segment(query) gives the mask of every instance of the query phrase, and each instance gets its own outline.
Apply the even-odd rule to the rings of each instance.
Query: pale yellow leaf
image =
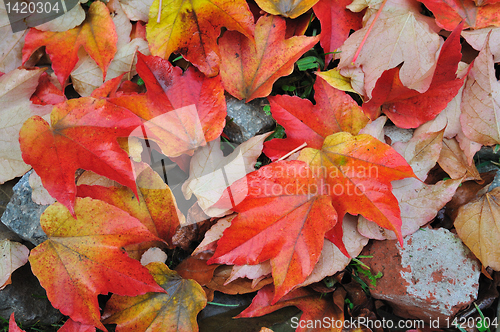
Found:
[[[357,93],[352,87],[351,82],[351,78],[342,76],[337,68],[335,68],[325,72],[316,72],[316,75],[321,77],[329,84],[333,87],[343,91],[345,91]]]
[[[490,267],[496,271],[500,270],[500,235],[500,187],[496,187],[490,192],[460,207],[458,214],[454,224],[458,235],[469,249],[472,251],[485,267]]]
[[[256,2],[261,9],[266,12],[273,15],[280,15],[285,17],[294,18],[298,17],[306,12],[319,1],[317,0],[256,0]]]
[[[19,131],[25,121],[33,115],[38,115],[43,116],[48,120],[47,115],[51,112],[52,106],[45,106],[33,105],[29,99],[35,91],[38,84],[38,80],[44,69],[16,69],[0,77],[0,110],[0,184],[13,178],[25,174],[32,166],[25,164],[22,158],[19,142]]]
[[[32,189],[32,200],[37,204],[44,205],[48,205],[52,204],[56,201],[48,192],[43,186],[40,176],[33,170],[29,177],[29,184]]]
[[[28,261],[29,249],[25,246],[20,243],[7,240],[0,240],[0,290],[6,286],[11,283],[11,275],[15,270],[24,265]]]
[[[71,29],[80,25],[84,21],[86,14],[79,2],[77,4],[63,15],[59,16],[52,20],[37,26],[36,25],[36,29],[43,31],[63,32]]]

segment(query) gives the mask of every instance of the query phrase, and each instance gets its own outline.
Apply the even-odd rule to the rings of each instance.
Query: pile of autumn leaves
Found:
[[[330,301],[303,287],[344,269],[351,256],[357,256],[369,238],[400,240],[431,220],[451,198],[462,181],[481,178],[470,161],[480,146],[500,143],[498,129],[479,119],[491,117],[499,89],[494,74],[492,54],[487,42],[472,67],[461,66],[460,36],[464,27],[458,12],[429,5],[437,20],[422,16],[417,1],[388,1],[353,64],[353,58],[373,20],[381,2],[369,5],[338,1],[302,1],[285,9],[257,0],[260,9],[243,1],[221,2],[217,8],[202,0],[195,8],[189,4],[175,5],[156,1],[151,5],[147,27],[138,22],[132,26],[117,1],[92,3],[81,26],[59,32],[31,29],[24,38],[23,64],[44,45],[57,81],[39,69],[16,69],[0,77],[0,84],[13,79],[24,82],[23,93],[32,107],[20,116],[19,144],[26,170],[32,166],[47,192],[55,201],[41,217],[41,226],[49,239],[32,250],[28,260],[53,305],[70,318],[61,330],[105,328],[103,324],[117,323],[117,330],[197,330],[196,316],[214,290],[233,292],[226,286],[241,277],[254,281],[244,291],[260,290],[252,305],[240,317],[258,316],[292,304],[300,307],[305,317],[340,317],[344,314]],[[179,165],[189,176],[181,188],[186,198],[197,196],[196,210],[218,220],[193,254],[203,254],[203,268],[194,280],[184,279],[164,264],[143,254],[153,247],[173,248],[173,238],[180,225],[191,219],[179,212],[174,195],[158,174],[143,160],[146,137],[153,147]],[[268,134],[253,137],[225,158],[218,142],[226,121],[225,92],[244,100],[267,97],[274,119],[285,128],[287,138],[265,141]],[[338,68],[316,74],[314,102],[289,95],[269,96],[276,79],[290,74],[297,59],[319,42],[327,53],[340,47]],[[475,7],[474,22],[464,23],[478,30],[463,32],[473,46],[495,37],[481,28],[495,23],[495,3],[478,7],[471,2],[467,8]],[[418,128],[409,142],[387,145],[384,138],[385,117],[382,112],[399,128]],[[82,68],[83,56],[107,82],[95,88],[74,67]],[[423,182],[437,161],[452,179],[428,185]],[[302,36],[311,18],[306,13],[312,7],[321,24],[321,36]],[[171,53],[180,53],[193,65],[184,71],[167,61]],[[69,75],[81,98],[67,100],[59,87],[67,85]],[[101,316],[96,295],[113,293]],[[263,151],[273,162],[255,171],[254,165]],[[357,93],[366,101],[361,107],[342,90]],[[218,267],[232,271],[219,282],[215,282]],[[436,25],[452,32],[443,44]],[[144,82],[146,90],[129,80],[136,72]],[[128,64],[118,65],[120,50],[127,54]],[[482,95],[480,112],[470,96]],[[497,268],[489,256],[481,256],[482,263]],[[74,183],[77,169],[87,169]],[[221,172],[240,175],[227,179]],[[152,56],[143,48],[146,39]],[[220,27],[229,29],[220,37]],[[357,31],[347,39],[350,28]],[[364,19],[358,12],[366,9]]]

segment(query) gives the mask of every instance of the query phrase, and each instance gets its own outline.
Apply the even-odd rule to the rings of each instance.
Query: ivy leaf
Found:
[[[415,176],[411,168],[401,155],[389,146],[369,135],[365,134],[354,136],[349,133],[341,132],[327,137],[321,150],[309,148],[303,149],[300,154],[299,159],[308,163],[315,175],[323,177],[327,192],[332,196],[332,203],[338,214],[339,218],[343,218],[346,212],[355,215],[360,214],[384,228],[392,230],[397,234],[398,239],[402,242],[400,209],[396,198],[392,193],[391,181]],[[335,244],[339,243],[331,239]]]
[[[25,331],[20,329],[15,321],[14,314],[14,312],[12,312],[12,313],[9,320],[9,332],[25,332]]]
[[[199,284],[193,280],[186,280],[179,276],[176,271],[171,271],[164,263],[154,262],[146,266],[156,282],[166,291],[162,293],[149,293],[134,297],[128,297],[113,295],[107,303],[103,316],[104,323],[117,324],[116,331],[172,331],[187,332],[198,331],[196,316],[206,305],[207,301],[205,293]]]
[[[192,155],[195,149],[218,137],[224,128],[226,113],[226,106],[223,88],[219,77],[211,78],[206,77],[194,68],[189,68],[184,74],[181,69],[173,66],[166,60],[153,56],[145,56],[138,52],[138,59],[136,67],[138,73],[144,81],[148,91],[145,95],[133,95],[111,98],[110,102],[127,108],[144,120],[144,125],[130,135],[154,140],[159,146],[162,153],[170,157],[177,157],[183,154],[188,154]]]
[[[50,195],[74,213],[73,207],[76,195],[75,171],[80,168],[93,171],[98,174],[105,176],[130,188],[137,194],[135,178],[131,162],[126,152],[121,149],[117,141],[117,137],[126,137],[137,127],[141,125],[140,119],[128,110],[110,103],[105,100],[88,97],[69,100],[54,107],[51,114],[51,125],[39,116],[33,116],[26,121],[20,131],[20,143],[24,161],[32,166],[41,178],[44,186]]]
[[[295,36],[285,40],[286,24],[283,18],[276,16],[261,16],[255,25],[255,41],[237,32],[231,31],[224,34],[219,40],[221,59],[221,78],[227,92],[239,99],[246,99],[247,102],[256,98],[268,96],[271,92],[273,83],[279,78],[291,74],[296,61],[319,41],[319,37]]]
[[[340,332],[343,328],[335,325],[335,322],[342,322],[344,318],[344,311],[343,313],[345,292],[341,291],[336,291],[333,296],[334,300],[330,300],[329,298],[306,288],[299,288],[291,292],[277,302],[273,301],[274,295],[273,285],[267,285],[260,290],[254,298],[250,306],[240,313],[236,318],[257,317],[267,314],[288,306],[295,306],[303,312],[300,318],[299,322],[314,322],[321,319],[324,323],[327,316],[331,323],[329,327],[324,324],[324,328],[314,328],[314,331],[319,331],[323,332],[330,331]],[[300,332],[313,330],[311,326],[301,325],[295,331]]]
[[[322,78],[318,77],[314,85],[316,105],[314,105],[308,100],[294,96],[280,95],[269,97],[272,114],[275,120],[285,128],[287,135],[287,139],[274,139],[264,143],[264,152],[271,160],[276,160],[306,142],[308,147],[320,149],[326,136],[343,131],[357,134],[369,121],[355,101],[347,94],[333,87]]]
[[[227,1],[223,0],[208,0],[194,1],[172,0],[161,1],[155,0],[150,7],[147,29],[147,37],[152,55],[159,56],[166,59],[174,52],[180,53],[206,75],[210,77],[216,76],[219,71],[219,59],[217,43],[221,27],[239,32],[252,39],[254,29],[253,22],[253,16],[244,0]],[[160,3],[162,8],[159,14]]]
[[[292,0],[256,0],[256,2],[261,9],[270,14],[275,15],[279,15],[293,19],[298,17],[306,12],[318,2],[318,0],[302,0],[298,1]]]
[[[136,218],[154,235],[165,241],[170,245],[172,244],[172,238],[179,224],[179,220],[174,197],[171,190],[163,181],[161,177],[148,166],[142,164],[140,169],[135,171],[140,174],[137,175],[138,198],[128,187],[112,187],[80,185],[77,191],[78,197],[89,197],[100,200],[117,207]]]
[[[337,221],[337,214],[332,206],[330,197],[323,194],[318,180],[304,163],[299,161],[282,161],[265,166],[232,184],[215,206],[221,207],[226,206],[239,213],[218,242],[215,254],[207,263],[231,264],[240,265],[260,263],[270,259],[276,292],[274,296],[273,303],[280,299],[310,274],[319,259],[323,245],[324,234],[334,226]],[[232,208],[232,201],[239,201],[242,193],[245,197],[240,204]]]
[[[404,86],[400,78],[401,74],[399,67],[384,72],[378,81],[372,93],[374,97],[368,102],[363,105],[363,109],[372,120],[378,117],[379,113],[379,107],[398,127],[405,128],[415,128],[426,122],[435,118],[448,104],[457,94],[463,84],[465,78],[458,79],[455,74],[462,56],[461,52],[460,37],[463,24],[459,24],[442,46],[429,89],[422,93]]]
[[[56,203],[48,207],[42,215],[40,221],[43,230],[49,239],[32,250],[29,260],[33,271],[46,291],[51,304],[65,315],[70,316],[74,321],[95,326],[100,329],[106,331],[100,320],[99,305],[97,299],[97,294],[106,294],[110,292],[121,295],[133,296],[151,292],[165,292],[154,281],[148,272],[139,262],[128,257],[121,247],[125,245],[147,241],[160,240],[148,231],[138,220],[127,213],[107,203],[89,198],[78,198],[75,205],[76,220],[62,204]]]
[[[82,46],[103,71],[103,81],[106,76],[107,67],[113,59],[116,52],[117,35],[115,29],[109,10],[103,2],[95,1],[91,5],[86,19],[81,26],[62,32],[40,31],[34,28],[30,29],[25,38],[25,45],[23,49],[23,65],[27,62],[33,52],[44,45],[46,50],[52,62],[52,67],[62,87],[64,87],[69,76],[78,61],[78,50]]]

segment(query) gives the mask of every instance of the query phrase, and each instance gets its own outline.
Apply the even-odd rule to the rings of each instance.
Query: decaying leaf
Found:
[[[179,276],[177,272],[170,270],[164,263],[154,262],[146,266],[156,282],[165,292],[149,293],[134,297],[113,295],[107,303],[103,316],[104,323],[117,324],[116,331],[169,331],[189,332],[198,331],[196,317],[199,311],[205,307],[207,301],[203,290],[200,285],[193,280],[186,280]]]
[[[115,294],[133,296],[150,292],[163,292],[147,271],[139,262],[128,257],[122,249],[124,245],[159,239],[149,232],[138,220],[127,213],[109,204],[88,198],[77,198],[75,206],[76,219],[72,217],[68,209],[59,203],[55,203],[46,209],[40,220],[43,229],[49,239],[32,250],[29,259],[32,270],[44,288],[52,305],[66,315],[70,316],[74,321],[94,326],[102,330],[107,330],[101,323],[97,295],[111,292]]]
[[[0,290],[4,288],[11,283],[11,275],[15,270],[24,265],[28,261],[29,249],[25,246],[20,243],[5,239],[0,241]]]
[[[500,247],[497,245],[500,241],[500,188],[496,187],[491,191],[460,207],[457,217],[454,223],[458,235],[467,246],[481,262],[484,266],[493,268],[496,272],[500,270]]]
[[[27,172],[30,168],[23,160],[19,143],[19,132],[24,121],[34,115],[44,116],[46,119],[52,108],[33,105],[30,99],[31,95],[35,92],[39,79],[43,72],[43,69],[16,69],[0,77],[0,103],[2,106],[0,113],[0,184],[23,174]]]

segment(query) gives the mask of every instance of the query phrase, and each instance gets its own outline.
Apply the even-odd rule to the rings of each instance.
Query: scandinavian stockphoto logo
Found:
[[[13,0],[2,0],[6,12],[13,32],[14,33],[28,29],[50,21],[58,17],[63,15],[74,7],[79,3],[79,0],[31,0],[27,1]]]
[[[243,184],[237,193],[233,193],[229,187],[237,180],[244,181],[246,175],[253,165],[248,165],[240,148],[229,142],[222,142],[218,139],[207,143],[204,134],[197,109],[195,105],[188,105],[168,112],[153,118],[135,129],[129,136],[129,146],[135,144],[136,137],[144,140],[145,153],[149,158],[148,163],[162,178],[172,191],[179,211],[185,216],[196,201],[200,207],[209,217],[222,216],[242,201],[248,192],[248,188]],[[184,172],[170,159],[153,148],[153,144],[158,144],[167,155],[178,156],[194,152],[188,172]],[[202,221],[207,217],[192,214],[182,226]],[[223,207],[212,207],[220,198],[227,189]],[[179,215],[179,221],[185,218]]]

